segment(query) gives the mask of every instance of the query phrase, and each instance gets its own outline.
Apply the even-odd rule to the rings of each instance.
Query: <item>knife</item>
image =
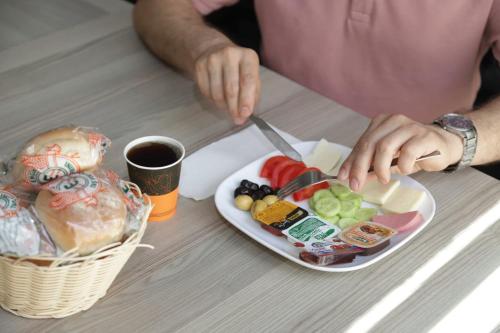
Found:
[[[261,131],[276,148],[282,153],[286,156],[292,159],[297,161],[302,162],[302,155],[298,152],[282,137],[265,121],[259,117],[255,115],[251,115],[250,119]]]

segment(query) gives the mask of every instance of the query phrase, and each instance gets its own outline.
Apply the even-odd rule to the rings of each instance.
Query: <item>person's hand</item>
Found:
[[[458,136],[448,132],[435,125],[425,125],[415,121],[403,115],[381,115],[374,118],[367,129],[360,138],[350,154],[343,164],[339,171],[339,180],[349,180],[350,187],[354,190],[358,190],[363,187],[368,175],[368,170],[373,164],[375,174],[382,183],[390,182],[391,171],[406,175],[420,170],[431,171],[443,170],[448,166],[457,162],[461,159],[463,152],[463,140]],[[417,158],[437,150],[441,151],[441,156],[417,162]],[[394,157],[399,157],[397,166],[391,168],[391,162]]]
[[[195,78],[201,92],[206,97],[216,104],[218,108],[229,113],[235,123],[239,125],[244,123],[253,112],[260,94],[259,61],[257,53],[251,49],[240,47],[230,43],[223,43],[211,47],[199,56],[195,64]]]

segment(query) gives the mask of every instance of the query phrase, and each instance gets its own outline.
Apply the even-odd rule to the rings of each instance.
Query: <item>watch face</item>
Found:
[[[467,118],[461,115],[448,115],[444,120],[445,126],[453,128],[457,130],[463,131],[472,129],[473,125],[471,121]]]

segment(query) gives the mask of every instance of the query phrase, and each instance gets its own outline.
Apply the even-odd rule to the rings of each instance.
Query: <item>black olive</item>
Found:
[[[264,192],[267,195],[274,194],[274,192],[272,188],[270,186],[266,185],[261,185],[260,188],[260,190]]]
[[[237,188],[236,188],[234,192],[234,196],[235,198],[239,195],[249,195],[251,196],[252,191],[248,188],[241,186]]]
[[[259,188],[258,184],[252,182],[246,179],[245,179],[241,181],[240,186],[248,188],[252,190],[253,191],[258,190]]]
[[[266,195],[263,191],[258,189],[259,190],[253,191],[253,193],[251,195],[252,199],[255,200],[260,200],[266,196]]]

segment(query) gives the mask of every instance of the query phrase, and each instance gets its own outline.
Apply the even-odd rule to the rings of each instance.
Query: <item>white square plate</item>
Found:
[[[281,155],[277,150],[253,162],[225,179],[219,186],[215,195],[215,201],[217,208],[223,217],[241,231],[261,244],[286,258],[300,265],[313,269],[332,272],[352,271],[366,267],[382,259],[397,250],[424,229],[434,216],[436,207],[435,201],[430,192],[421,184],[412,178],[405,176],[393,175],[393,179],[400,179],[402,186],[411,187],[426,192],[426,197],[419,210],[425,220],[416,230],[399,234],[393,237],[389,246],[383,250],[370,256],[357,256],[351,263],[337,264],[329,266],[319,266],[302,261],[299,257],[300,249],[295,247],[283,237],[277,237],[261,228],[258,222],[254,221],[248,212],[240,211],[234,204],[233,193],[243,179],[247,179],[258,184],[268,184],[267,180],[259,177],[260,170],[265,160],[274,155]],[[304,156],[310,155],[318,142],[303,142],[292,146]],[[337,144],[337,148],[341,151],[344,160],[352,149]],[[312,213],[306,200],[296,204]],[[363,207],[378,207],[363,201]],[[293,202],[291,198],[287,199]]]

